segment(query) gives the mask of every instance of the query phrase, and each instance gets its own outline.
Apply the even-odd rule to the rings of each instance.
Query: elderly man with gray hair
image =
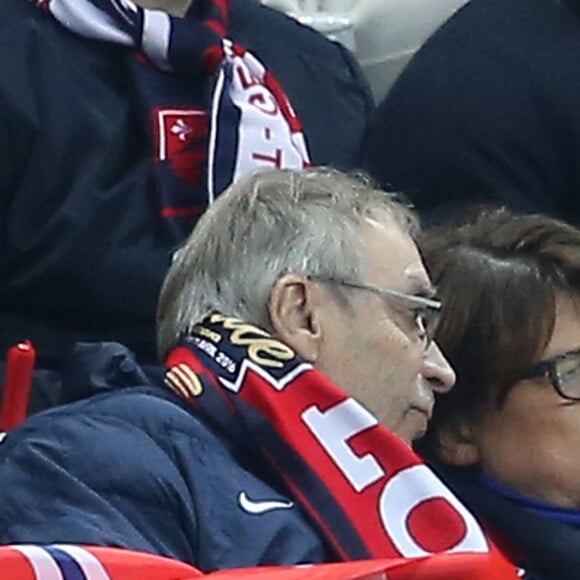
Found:
[[[260,173],[231,187],[229,195],[219,199],[182,248],[169,273],[161,295],[158,319],[159,352],[163,357],[211,313],[218,311],[255,324],[277,337],[336,383],[361,399],[385,425],[399,433],[409,443],[422,434],[432,407],[432,390],[445,391],[455,382],[453,372],[435,344],[430,340],[439,305],[412,237],[419,226],[411,211],[392,196],[330,169],[314,169],[301,172]]]
[[[5,543],[67,542],[125,547],[178,558],[208,571],[226,567],[330,561],[376,557],[414,557],[441,551],[488,552],[489,544],[472,516],[411,450],[410,444],[425,432],[436,394],[451,389],[456,377],[432,337],[440,305],[413,239],[418,226],[413,213],[391,195],[332,169],[297,170],[274,170],[253,174],[232,185],[204,214],[174,260],[161,293],[158,315],[158,341],[163,367],[141,367],[121,344],[95,344],[79,347],[69,382],[73,403],[34,416],[9,434],[0,447],[0,542]]]

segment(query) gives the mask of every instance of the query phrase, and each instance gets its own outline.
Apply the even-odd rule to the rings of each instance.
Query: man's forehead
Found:
[[[412,293],[429,295],[433,293],[432,285],[415,242],[392,217],[382,220],[367,218],[361,230],[363,253],[363,260],[369,275],[373,276],[373,283],[396,284],[398,288]]]

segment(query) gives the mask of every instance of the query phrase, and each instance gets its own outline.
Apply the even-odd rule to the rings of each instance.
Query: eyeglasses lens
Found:
[[[419,327],[423,330],[427,348],[433,340],[436,331],[440,316],[440,312],[438,309],[428,308],[423,309],[419,317]]]
[[[568,398],[576,400],[580,400],[580,352],[567,354],[555,363],[555,369],[557,378],[562,395]]]

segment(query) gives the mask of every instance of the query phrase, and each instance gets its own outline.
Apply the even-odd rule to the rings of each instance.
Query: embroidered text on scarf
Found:
[[[419,557],[441,552],[490,552],[491,546],[474,518],[453,494],[404,442],[379,424],[373,415],[298,356],[287,346],[255,326],[215,313],[197,326],[169,356],[167,362],[166,384],[200,413],[217,423],[234,441],[245,440],[278,472],[290,491],[339,558],[343,560],[394,557]]]
[[[153,144],[156,185],[160,215],[168,225],[177,242],[181,242],[190,232],[193,222],[226,187],[245,173],[260,167],[298,169],[310,165],[308,150],[299,120],[280,84],[255,56],[227,39],[228,0],[195,0],[185,18],[177,18],[159,10],[142,9],[131,0],[31,0],[68,29],[84,37],[136,48],[135,59],[131,64],[134,85],[146,129]]]

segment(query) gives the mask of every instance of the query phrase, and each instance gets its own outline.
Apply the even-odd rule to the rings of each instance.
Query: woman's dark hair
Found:
[[[539,358],[550,340],[554,326],[556,295],[560,293],[575,297],[580,296],[580,230],[557,220],[539,215],[516,216],[505,210],[484,210],[468,224],[459,227],[434,229],[424,233],[419,241],[424,260],[443,302],[442,319],[435,338],[457,373],[457,383],[451,391],[438,399],[428,433],[418,446],[418,450],[429,458],[436,457],[443,430],[458,429],[461,424],[476,422],[492,406],[501,406],[508,392],[524,375],[529,366]]]

